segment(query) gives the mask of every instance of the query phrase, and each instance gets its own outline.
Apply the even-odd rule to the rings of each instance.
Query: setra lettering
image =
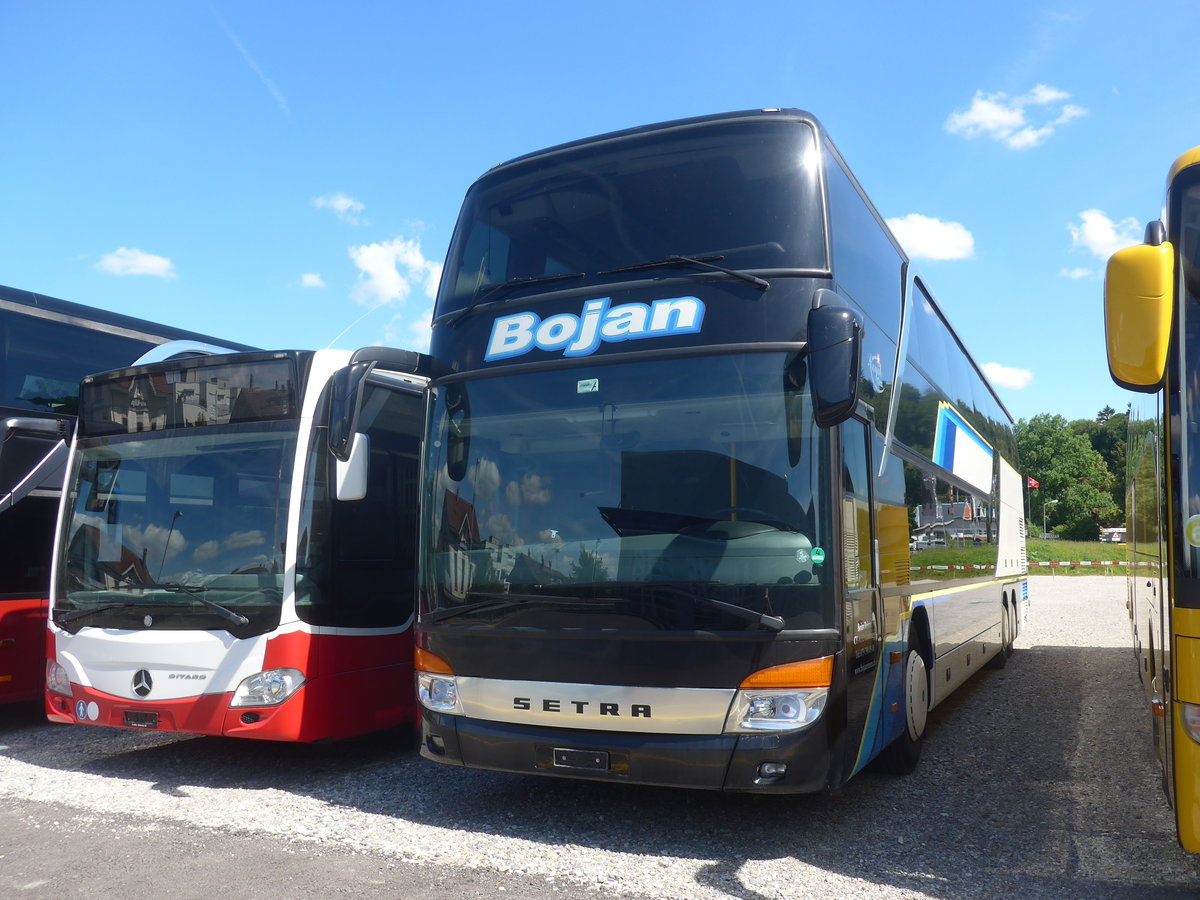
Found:
[[[598,715],[604,717],[621,717],[625,715],[634,718],[653,718],[651,704],[632,704],[623,712],[620,704],[613,702],[599,702],[575,700],[564,700],[560,698],[545,698],[513,697],[513,709],[524,711],[535,711],[553,713],[561,713],[577,715]]]
[[[700,332],[706,306],[695,296],[656,300],[650,304],[628,303],[612,307],[610,297],[586,301],[579,316],[568,313],[557,314],[543,320],[534,312],[523,312],[495,318],[484,360],[493,361],[522,355],[536,349],[548,352],[560,352],[566,357],[579,357],[593,354],[602,342],[608,343]]]

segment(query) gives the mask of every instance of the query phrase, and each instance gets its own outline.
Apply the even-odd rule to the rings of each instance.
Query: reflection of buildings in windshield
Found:
[[[925,549],[935,546],[944,546],[950,540],[990,541],[992,536],[987,506],[966,499],[957,501],[943,502],[936,501],[915,509],[915,524],[912,530],[910,549]]]
[[[290,388],[264,388],[233,385],[226,379],[214,378],[204,381],[175,381],[167,379],[179,373],[163,373],[131,378],[124,398],[114,400],[107,408],[108,421],[123,428],[130,433],[161,430],[171,427],[199,426],[277,417],[288,411],[291,394]]]
[[[453,599],[464,600],[470,591],[480,586],[492,588],[502,584],[527,584],[560,583],[566,579],[551,566],[532,557],[529,550],[521,552],[514,549],[514,544],[492,535],[482,539],[476,506],[449,489],[444,492],[440,531],[437,544],[441,559],[443,592]],[[562,543],[557,534],[547,533],[543,543]],[[494,513],[490,518],[494,522],[508,518]]]
[[[148,567],[148,547],[138,553],[122,542],[112,538],[113,526],[85,524],[75,530],[71,540],[67,557],[70,580],[69,590],[99,590],[112,589],[124,584],[145,584],[152,581]]]
[[[712,581],[721,559],[730,560],[728,540],[780,532],[804,534],[803,547],[810,547],[812,512],[790,493],[788,479],[724,452],[690,450],[626,451],[605,458],[619,458],[619,506],[606,506],[612,491],[552,491],[553,477],[527,471],[509,478],[495,462],[480,458],[463,480],[474,489],[473,503],[451,489],[444,490],[437,543],[443,591],[451,598],[462,601],[473,590],[504,585],[585,584],[633,580]],[[628,541],[639,536],[662,536],[662,541]],[[792,540],[785,555],[793,557],[801,545]],[[758,581],[756,573],[739,570],[739,578]],[[720,523],[730,523],[733,530],[709,531]],[[546,526],[548,522],[563,525],[563,530]]]

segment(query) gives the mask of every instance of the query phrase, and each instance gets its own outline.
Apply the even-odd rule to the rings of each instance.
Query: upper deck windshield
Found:
[[[433,495],[426,498],[424,623],[684,631],[837,627],[824,553],[832,543],[819,485],[827,478],[826,434],[812,422],[802,360],[775,352],[578,367],[447,385],[436,390],[427,477]]]
[[[601,285],[662,274],[646,264],[679,265],[667,258],[679,254],[737,270],[824,269],[826,261],[815,135],[810,125],[792,120],[765,121],[761,119],[707,123],[586,144],[507,165],[481,178],[469,191],[453,238],[437,304],[439,317],[483,302],[516,298],[526,289]]]
[[[269,630],[279,622],[283,588],[283,551],[296,433],[295,421],[236,427],[220,426],[152,435],[128,435],[80,440],[68,482],[69,488],[55,595],[54,621],[72,632],[83,626],[182,629],[225,629],[240,637]]]

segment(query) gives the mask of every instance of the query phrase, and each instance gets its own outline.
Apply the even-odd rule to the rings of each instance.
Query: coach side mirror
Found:
[[[861,325],[855,313],[843,306],[822,305],[809,312],[806,356],[814,419],[819,427],[833,427],[848,419],[857,407],[861,360]]]
[[[328,442],[329,449],[335,458],[343,462],[348,461],[357,428],[362,399],[362,387],[374,364],[373,360],[355,363],[337,371],[332,378],[329,413]]]
[[[1165,230],[1161,222],[1153,221],[1146,227],[1146,243],[1117,251],[1108,261],[1104,287],[1106,340],[1110,375],[1117,384],[1129,390],[1151,392],[1158,390],[1163,381],[1172,325],[1174,254],[1173,246],[1165,240]]]
[[[355,501],[363,499],[367,495],[370,454],[370,438],[365,433],[355,432],[352,437],[346,460],[335,459],[335,496],[338,501]]]

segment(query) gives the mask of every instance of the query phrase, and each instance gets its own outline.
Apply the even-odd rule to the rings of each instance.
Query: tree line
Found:
[[[1128,413],[1119,413],[1107,405],[1093,420],[1082,419],[1069,421],[1059,414],[1040,414],[1029,420],[1021,419],[1016,424],[1019,458],[1023,475],[1029,480],[1027,510],[1030,533],[1039,533],[1044,523],[1047,531],[1069,540],[1098,540],[1101,528],[1123,525],[1125,521],[1125,480]]]

